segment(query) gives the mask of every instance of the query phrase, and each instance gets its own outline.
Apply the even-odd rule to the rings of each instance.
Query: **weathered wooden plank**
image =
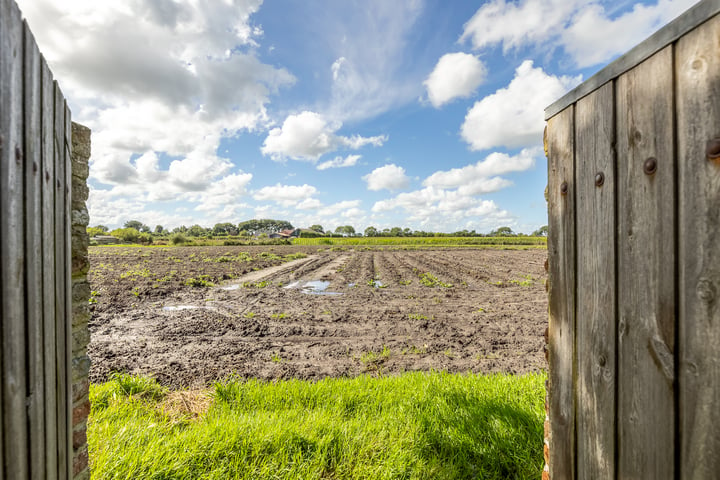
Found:
[[[575,289],[575,192],[574,169],[574,107],[570,107],[548,121],[548,189],[549,209],[548,213],[549,299],[549,416],[552,427],[549,440],[550,468],[550,477],[554,479],[569,479],[574,477],[575,463],[574,387]]]
[[[67,464],[66,474],[68,479],[73,479],[73,434],[72,369],[72,244],[71,218],[72,212],[72,162],[71,158],[72,138],[72,125],[71,114],[66,100],[64,100],[64,170],[65,174],[63,182],[64,188],[64,220],[63,224],[64,232],[65,263],[64,274],[65,296],[65,364],[66,369],[65,376],[66,426]]]
[[[674,389],[675,311],[675,252],[673,116],[673,94],[672,47],[667,47],[619,78],[616,84],[618,156],[618,257],[619,261],[618,388],[618,478],[642,478],[653,479],[674,478]]]
[[[66,393],[67,357],[67,345],[65,339],[67,334],[66,301],[66,281],[65,210],[64,202],[65,192],[65,100],[56,80],[54,86],[54,153],[55,167],[54,190],[54,215],[55,268],[54,272],[55,282],[56,374],[56,384],[55,389],[57,401],[58,437],[57,447],[58,461],[58,474],[60,479],[67,478],[66,473],[68,469],[68,445],[65,440],[68,436],[67,419],[68,401]]]
[[[644,41],[617,59],[567,94],[546,108],[544,117],[548,119],[571,104],[610,81],[616,78],[662,49],[675,42],[684,35],[699,26],[709,18],[720,12],[720,0],[705,0],[698,3]]]
[[[576,211],[578,256],[577,261],[577,309],[576,320],[577,396],[576,418],[577,432],[577,478],[598,479],[615,479],[615,366],[616,313],[615,248],[615,144],[614,85],[611,81],[576,104]]]
[[[42,99],[43,115],[41,120],[42,126],[42,163],[41,167],[42,175],[42,263],[43,279],[42,298],[43,304],[44,354],[45,418],[45,434],[46,478],[53,480],[58,479],[57,443],[58,439],[57,426],[56,372],[55,281],[55,235],[54,187],[55,169],[54,146],[54,87],[52,75],[46,62],[41,60],[42,86]]]
[[[24,78],[25,152],[24,172],[25,182],[25,250],[26,292],[34,292],[25,296],[26,302],[28,405],[28,418],[30,479],[45,479],[44,364],[44,355],[42,313],[42,268],[41,243],[42,234],[41,189],[41,116],[42,112],[41,85],[41,58],[37,45],[26,22],[23,26],[24,38]]]
[[[24,276],[23,171],[24,146],[23,141],[23,85],[22,81],[23,61],[23,40],[21,16],[16,4],[10,0],[0,0],[0,16],[3,26],[0,32],[0,96],[2,103],[0,110],[0,131],[3,139],[0,154],[0,256],[2,315],[2,399],[4,470],[7,479],[22,480],[28,477],[26,393]]]
[[[716,479],[720,471],[720,308],[720,159],[707,156],[720,154],[720,39],[720,16],[717,16],[680,40],[676,49],[678,167],[679,179],[678,194],[679,238],[679,346],[679,426],[681,434],[680,479]]]

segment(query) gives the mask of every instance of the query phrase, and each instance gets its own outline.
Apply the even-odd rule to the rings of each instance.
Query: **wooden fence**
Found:
[[[70,154],[70,114],[62,94],[13,0],[0,0],[0,259],[2,321],[0,331],[0,402],[2,406],[2,431],[0,437],[0,480],[49,479],[72,479],[71,383],[70,196],[71,175]]]
[[[720,14],[720,0],[705,0],[546,110],[549,169],[549,356],[550,478],[555,479],[714,479],[720,477]]]

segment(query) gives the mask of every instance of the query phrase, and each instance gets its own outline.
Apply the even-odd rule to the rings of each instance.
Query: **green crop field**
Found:
[[[516,236],[518,237],[341,237],[301,238],[293,239],[293,245],[315,246],[319,245],[348,246],[402,245],[423,246],[511,246],[546,247],[547,237]]]
[[[203,392],[168,392],[150,379],[121,375],[104,384],[91,386],[92,409],[88,429],[92,479],[336,479],[528,479],[541,477],[545,374],[530,374],[522,376],[431,373],[418,372],[392,377],[363,376],[351,379],[329,379],[313,382],[295,380],[271,382],[235,380],[216,384],[214,388]]]

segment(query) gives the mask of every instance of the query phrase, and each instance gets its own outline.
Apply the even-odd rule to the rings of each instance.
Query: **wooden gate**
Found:
[[[720,476],[720,15],[720,0],[705,0],[546,110],[549,169],[549,355],[550,477],[554,480],[571,479],[711,479]]]
[[[62,94],[13,0],[0,0],[0,244],[1,304],[0,353],[2,421],[0,440],[0,480],[47,479],[67,479],[72,477],[71,408],[71,389],[70,192],[70,114]]]

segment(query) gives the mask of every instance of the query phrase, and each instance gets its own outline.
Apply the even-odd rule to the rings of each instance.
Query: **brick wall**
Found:
[[[89,396],[89,381],[88,377],[90,361],[87,355],[87,348],[90,338],[88,326],[90,315],[89,305],[90,291],[87,274],[89,268],[88,251],[89,239],[86,230],[89,220],[86,204],[89,192],[87,184],[89,169],[91,131],[86,127],[73,122],[72,127],[72,295],[73,304],[72,351],[73,451],[73,471],[75,480],[86,480],[90,478],[86,432],[88,415],[90,409]]]

